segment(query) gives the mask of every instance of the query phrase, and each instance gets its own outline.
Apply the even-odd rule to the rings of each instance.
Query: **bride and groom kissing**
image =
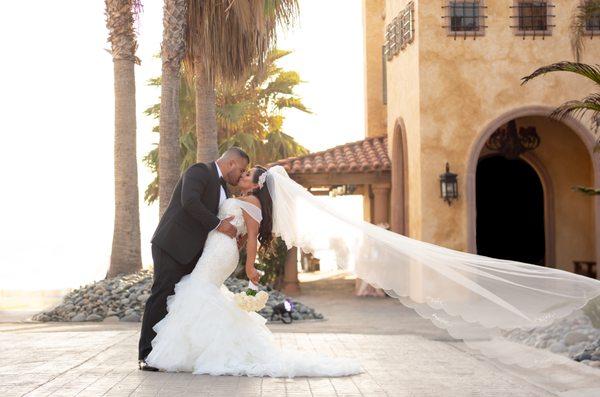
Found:
[[[343,376],[361,372],[360,365],[355,360],[314,355],[295,351],[284,351],[279,348],[263,317],[254,312],[247,312],[238,307],[222,282],[234,272],[239,260],[239,248],[245,244],[247,257],[245,267],[249,280],[258,285],[259,275],[254,265],[258,249],[268,249],[273,237],[273,200],[269,191],[275,181],[265,168],[258,166],[248,169],[250,158],[241,148],[231,147],[216,162],[195,164],[186,170],[176,185],[167,209],[161,219],[152,239],[152,255],[154,263],[154,280],[144,313],[139,344],[139,368],[148,371],[182,371],[200,374],[288,377],[299,376]],[[235,199],[231,197],[226,184],[238,187],[241,195]]]
[[[248,168],[249,158],[241,149],[232,147],[213,163],[193,165],[182,175],[153,237],[154,283],[144,313],[139,348],[140,369],[147,370],[182,371],[202,374],[286,377],[305,376],[343,376],[363,372],[357,360],[280,349],[262,316],[241,309],[223,283],[234,272],[239,260],[238,240],[246,245],[246,274],[256,284],[259,277],[254,265],[258,249],[268,249],[274,235],[282,238],[288,248],[297,247],[305,252],[328,250],[344,257],[342,265],[370,284],[380,288],[420,315],[487,356],[524,366],[545,365],[545,356],[534,359],[530,348],[517,355],[514,343],[504,344],[500,331],[547,326],[579,309],[600,294],[600,281],[554,268],[482,256],[450,249],[400,235],[363,221],[356,221],[320,200],[289,177],[282,166]],[[236,185],[241,195],[233,199],[228,193],[227,184]]]

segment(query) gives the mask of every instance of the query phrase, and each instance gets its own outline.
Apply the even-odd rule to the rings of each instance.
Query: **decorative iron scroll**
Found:
[[[540,139],[535,127],[520,127],[518,131],[517,130],[516,122],[512,119],[505,127],[501,127],[495,132],[491,136],[486,143],[486,147],[491,150],[499,152],[505,157],[509,159],[515,159],[525,152],[536,149],[540,143]]]

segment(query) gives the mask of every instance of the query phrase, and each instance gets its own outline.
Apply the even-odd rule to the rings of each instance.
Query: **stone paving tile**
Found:
[[[445,342],[429,340],[415,335],[379,335],[316,333],[275,333],[279,345],[305,351],[359,358],[366,372],[349,378],[305,378],[285,379],[195,375],[184,373],[154,373],[137,371],[136,364],[137,331],[119,331],[73,332],[0,332],[0,396],[183,396],[366,396],[547,396],[556,395],[496,367]]]
[[[365,373],[345,378],[306,378],[286,379],[258,378],[143,372],[136,370],[136,352],[139,324],[123,323],[26,323],[0,323],[0,397],[26,396],[215,396],[234,397],[325,396],[456,397],[469,396],[528,397],[533,396],[600,397],[600,371],[575,363],[563,368],[535,371],[499,365],[451,340],[440,330],[391,299],[363,299],[352,296],[353,280],[328,280],[303,285],[302,302],[321,310],[328,320],[319,322],[296,322],[291,326],[280,324],[269,324],[280,346],[335,356],[355,357],[362,363]]]

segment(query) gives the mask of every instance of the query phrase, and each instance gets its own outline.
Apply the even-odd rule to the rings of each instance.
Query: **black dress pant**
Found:
[[[154,280],[151,290],[151,294],[146,303],[142,323],[139,345],[139,352],[138,357],[141,361],[146,358],[152,349],[151,342],[156,335],[153,327],[167,315],[167,297],[174,293],[175,284],[179,282],[183,276],[192,272],[200,254],[189,264],[180,264],[171,257],[163,250],[154,244],[152,244],[152,254],[154,265]]]

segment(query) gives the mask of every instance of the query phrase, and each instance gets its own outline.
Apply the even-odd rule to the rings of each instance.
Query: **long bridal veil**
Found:
[[[519,328],[525,329],[548,325],[582,307],[591,299],[600,295],[600,281],[559,270],[512,261],[491,258],[457,251],[416,240],[391,232],[366,222],[352,220],[319,200],[303,187],[290,179],[283,167],[274,165],[268,172],[267,183],[273,202],[273,233],[284,240],[288,248],[297,247],[306,252],[321,250],[333,250],[346,268],[354,270],[356,276],[379,288],[448,332],[454,338],[462,340],[469,346],[503,362],[528,367],[546,367],[548,354],[539,354],[537,349],[527,349],[503,338],[504,332]]]

